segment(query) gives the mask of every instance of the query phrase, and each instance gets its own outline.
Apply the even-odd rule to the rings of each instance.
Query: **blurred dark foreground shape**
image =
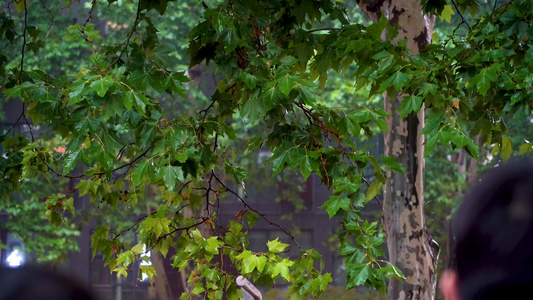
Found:
[[[454,217],[452,229],[455,240],[455,252],[456,264],[455,269],[445,271],[440,280],[440,287],[446,300],[470,300],[533,299],[533,160],[519,160],[494,169],[468,194]]]
[[[9,268],[0,268],[0,300],[92,300],[94,299],[88,289],[82,285],[71,279],[44,269],[22,267],[13,269]]]

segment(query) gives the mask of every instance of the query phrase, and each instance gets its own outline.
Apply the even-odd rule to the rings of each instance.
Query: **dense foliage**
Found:
[[[73,190],[51,192],[46,199],[47,218],[59,227],[74,209],[74,196],[88,196],[99,209],[126,210],[142,204],[147,197],[158,199],[158,208],[140,218],[135,217],[123,231],[114,224],[98,227],[92,237],[92,250],[102,253],[111,269],[121,275],[128,275],[131,263],[148,258],[144,249],[160,251],[165,256],[171,247],[178,249],[173,265],[181,270],[193,263],[191,294],[205,294],[210,298],[239,298],[234,279],[214,257],[223,255],[229,257],[240,273],[268,286],[280,279],[291,283],[287,294],[295,298],[321,295],[332,277],[319,271],[320,254],[312,249],[299,249],[302,255],[293,261],[283,254],[288,245],[276,240],[268,241],[268,253],[254,253],[247,249],[246,229],[266,215],[256,210],[238,190],[249,173],[240,162],[243,155],[268,149],[273,176],[288,168],[306,178],[315,173],[333,193],[323,206],[330,216],[342,219],[338,236],[348,272],[348,288],[363,284],[384,290],[384,277],[403,277],[401,271],[386,262],[382,248],[383,236],[376,234],[378,223],[362,220],[359,210],[378,195],[385,181],[385,171],[406,172],[393,156],[376,159],[361,142],[387,129],[385,112],[366,101],[384,92],[408,94],[401,103],[400,111],[404,117],[425,107],[428,116],[424,130],[427,156],[438,143],[465,150],[477,160],[486,148],[508,160],[515,149],[530,155],[533,149],[528,140],[513,145],[505,120],[531,118],[533,52],[531,43],[533,2],[518,0],[495,4],[491,10],[475,15],[474,2],[448,3],[428,0],[426,10],[450,22],[455,9],[459,27],[416,55],[411,55],[401,40],[397,45],[381,40],[383,30],[392,38],[398,33],[383,16],[376,24],[349,18],[352,4],[332,1],[290,0],[240,0],[221,3],[200,2],[191,12],[199,12],[199,21],[185,37],[158,25],[160,19],[176,18],[166,0],[101,3],[94,1],[82,13],[87,17],[61,28],[58,44],[78,57],[59,73],[52,71],[52,63],[62,58],[45,56],[50,35],[32,23],[31,14],[46,15],[47,5],[23,0],[13,2],[0,17],[0,33],[8,50],[0,55],[2,91],[6,100],[18,98],[25,104],[19,123],[34,129],[27,135],[14,134],[14,126],[0,136],[3,147],[1,197],[8,199],[19,190],[23,181],[38,176],[75,179]],[[179,67],[184,60],[175,50],[186,41],[189,66],[216,66],[218,85],[208,102],[201,101],[202,95],[191,91],[187,72]],[[97,15],[106,18],[105,5],[119,5],[133,10],[121,18],[120,33],[103,38],[93,22]],[[353,90],[363,96],[340,106],[325,97],[336,73],[353,78]],[[230,193],[243,203],[243,214],[221,231],[217,221],[218,201]],[[46,130],[65,147],[59,152],[33,133],[38,125]],[[125,231],[136,231],[138,245],[123,239]],[[247,149],[242,153],[231,146],[245,138]],[[143,265],[140,272],[154,276],[153,266]],[[371,169],[374,175],[370,182],[362,171]],[[51,28],[59,25],[50,13]],[[473,18],[462,18],[467,8]],[[280,227],[298,245],[295,237]],[[481,134],[479,145],[473,138]]]

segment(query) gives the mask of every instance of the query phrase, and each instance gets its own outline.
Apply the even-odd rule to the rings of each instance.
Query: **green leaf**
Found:
[[[361,177],[361,175],[357,176],[357,180],[353,183],[349,178],[343,177],[334,180],[333,185],[334,192],[337,193],[345,192],[351,194],[357,192],[359,189]]]
[[[150,74],[149,72],[141,72],[137,70],[135,70],[132,74],[129,79],[129,83],[131,87],[135,87],[138,91],[143,91],[147,89],[151,81]]]
[[[438,86],[432,83],[424,82],[423,82],[419,90],[418,96],[419,95],[424,98],[429,94],[436,94]]]
[[[399,280],[401,280],[405,279],[405,277],[401,270],[395,266],[391,264],[388,265],[388,266],[381,268],[376,271],[379,273],[383,273],[387,278],[394,277]]]
[[[26,0],[17,0],[13,1],[17,12],[20,13],[26,10]]]
[[[524,154],[529,155],[533,153],[533,145],[527,141],[519,147],[519,153],[520,155]]]
[[[134,105],[136,109],[142,116],[146,116],[146,106],[147,104],[151,105],[151,104],[144,94],[133,90],[128,90],[130,91],[123,92],[122,97],[124,105],[129,111]]]
[[[378,70],[379,72],[383,72],[391,68],[394,64],[393,64],[395,60],[394,55],[393,55],[389,52],[385,50],[382,50],[374,55],[373,57],[372,55],[372,59],[377,60],[379,61],[378,66]]]
[[[300,171],[304,179],[305,180],[309,179],[308,178],[313,172],[317,174],[321,171],[319,169],[320,167],[320,163],[315,159],[311,157],[306,153],[305,155],[298,157],[300,158],[295,158],[293,161],[297,163],[299,165]]]
[[[470,84],[475,84],[477,88],[479,93],[484,96],[485,96],[487,92],[491,85],[491,82],[496,82],[499,78],[497,73],[499,69],[498,65],[494,65],[492,66],[484,69],[470,80]]]
[[[400,118],[403,118],[412,112],[419,113],[417,112],[421,109],[423,98],[418,96],[407,96],[402,99],[402,100],[400,104],[400,109],[398,110],[402,113],[401,114]]]
[[[287,96],[288,96],[295,85],[296,82],[294,77],[292,75],[286,74],[285,75],[278,79],[277,81],[277,85],[282,93]]]
[[[170,192],[174,190],[176,183],[177,180],[183,182],[184,180],[184,174],[182,168],[177,166],[165,166],[161,168],[165,185]]]
[[[277,106],[279,102],[283,99],[283,95],[279,90],[274,87],[272,87],[267,90],[261,95],[261,99],[263,100],[264,106],[265,111],[267,112]]]
[[[294,262],[287,259],[284,259],[280,262],[274,263],[272,267],[272,271],[271,276],[273,278],[279,275],[289,282],[290,280],[290,276],[289,267],[291,267],[294,263]]]
[[[395,157],[389,156],[391,157],[383,157],[383,160],[386,167],[392,171],[406,174],[407,172],[404,168],[401,163],[397,162]]]
[[[189,78],[184,75],[183,72],[176,72],[167,78],[168,84],[168,86],[172,92],[177,94],[185,98],[187,97],[186,93],[187,91],[183,83],[186,82],[190,81]]]
[[[216,11],[212,9],[207,9],[205,13],[206,16],[210,17],[210,19],[212,23],[212,25],[215,30],[217,34],[219,34],[225,30],[226,28],[235,29],[235,26],[231,22],[228,16],[221,12]]]
[[[321,207],[326,207],[326,211],[328,212],[329,216],[330,219],[336,215],[339,210],[343,210],[345,211],[349,209],[350,203],[351,202],[349,198],[341,196],[335,195],[331,195],[333,196],[330,196],[329,200],[324,203]]]
[[[131,251],[136,255],[138,255],[142,253],[144,248],[144,244],[137,244],[136,246],[132,247]]]
[[[72,83],[68,88],[69,92],[69,103],[70,105],[75,104],[81,101],[84,97],[86,93],[85,94],[86,81],[82,80],[77,80]]]
[[[396,72],[385,80],[380,86],[379,91],[382,92],[386,90],[391,86],[395,86],[394,87],[396,91],[400,91],[403,86],[410,81],[410,79],[408,75],[400,71],[396,71]]]
[[[504,135],[502,136],[502,140],[501,155],[503,160],[506,161],[510,158],[513,150],[512,142],[508,135]]]
[[[424,144],[425,146],[425,152],[424,157],[428,157],[427,156],[434,148],[439,139],[439,133],[436,134],[431,136],[426,136],[426,140]]]
[[[134,186],[138,186],[141,182],[144,176],[148,171],[149,166],[151,165],[151,161],[144,161],[140,163],[139,163],[132,174],[131,179],[132,177],[132,183]]]
[[[368,264],[364,263],[358,263],[356,264],[350,265],[347,269],[347,273],[348,280],[347,287],[348,289],[353,288],[353,287],[362,285],[369,279],[370,273],[370,268]]]
[[[252,228],[259,219],[259,217],[257,213],[252,211],[247,211],[242,218],[248,222],[250,228]]]
[[[99,96],[101,97],[105,96],[106,93],[109,89],[114,83],[114,79],[109,76],[104,76],[106,77],[101,77],[97,80],[91,83],[90,88],[91,86],[91,90],[96,91]]]
[[[283,252],[285,248],[289,246],[289,245],[278,241],[278,238],[276,238],[276,239],[272,241],[268,241],[267,244],[269,251],[274,253],[278,253]]]
[[[262,118],[265,114],[265,108],[263,103],[260,99],[256,97],[251,97],[253,98],[248,99],[244,105],[243,106],[241,112],[241,116],[247,116],[252,122],[257,121],[257,120]]]
[[[451,5],[444,5],[444,8],[441,13],[440,18],[442,20],[444,20],[450,24],[451,22],[451,18],[455,13]]]
[[[70,152],[65,159],[65,166],[63,170],[63,175],[66,175],[72,171],[76,166],[81,157],[82,151],[82,149],[78,149],[75,151]]]
[[[290,153],[295,147],[291,144],[287,142],[284,142],[283,144],[275,149],[274,148],[273,154],[269,161],[273,161],[273,172],[272,176],[274,177],[275,175],[284,169],[286,164],[290,161],[291,157]]]
[[[377,181],[372,182],[369,187],[367,191],[365,199],[365,203],[366,203],[373,199],[376,195],[380,193],[383,184],[381,181],[375,180]]]
[[[241,270],[243,274],[247,274],[251,273],[256,268],[259,272],[263,272],[267,259],[265,256],[257,256],[249,251],[250,250],[244,250],[242,253],[235,257],[237,259],[242,260],[242,268]]]
[[[383,31],[389,24],[389,22],[385,15],[382,13],[380,18],[379,21],[368,26],[366,30],[370,36],[373,40],[379,40],[381,39],[381,35]]]

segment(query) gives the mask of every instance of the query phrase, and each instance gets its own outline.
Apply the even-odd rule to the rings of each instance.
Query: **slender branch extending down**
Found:
[[[117,233],[111,232],[116,236],[112,239],[115,240],[121,235],[124,233],[129,231],[137,225],[143,220],[152,215],[156,214],[157,212],[157,210],[147,215],[141,217],[135,221],[133,225],[132,225],[126,229],[121,231],[121,232]]]
[[[93,20],[92,14],[96,6],[96,0],[93,0],[91,4],[91,8],[88,14],[88,16],[84,24],[85,27],[89,22]]]
[[[461,24],[463,23],[467,25],[468,29],[471,30],[471,28],[469,24],[465,19],[461,12],[457,6],[455,0],[453,0],[451,1],[455,9],[461,18],[462,21]]]
[[[24,1],[24,27],[22,36],[23,38],[23,42],[21,52],[21,57],[20,70],[18,84],[22,84],[22,75],[24,72],[24,68],[25,50],[27,42],[26,43],[27,23],[27,17],[28,13],[27,8],[27,4],[26,0],[21,0],[19,1]]]
[[[302,248],[291,233],[290,233],[280,225],[273,222],[268,219],[265,214],[262,213],[253,208],[252,206],[248,204],[246,200],[242,198],[239,194],[234,191],[226,186],[215,174],[214,177],[221,185],[224,188],[229,192],[234,195],[243,203],[246,208],[256,213],[272,226],[274,226],[283,231],[286,235],[290,237],[291,239],[299,249],[301,253],[304,252]]]
[[[73,179],[77,179],[89,176],[101,176],[107,174],[104,172],[102,172],[90,174],[84,174],[72,176],[73,175],[65,175],[61,174],[55,170],[40,156],[39,156],[48,169],[47,171],[49,171],[56,175],[56,176]],[[147,153],[151,148],[152,147],[148,147],[146,150],[130,162],[120,166],[112,170],[112,172],[115,172],[126,167],[128,167],[128,169],[125,173],[121,175],[116,178],[117,179],[123,176],[129,172],[134,164],[141,158],[147,154]]]
[[[177,232],[180,231],[185,230],[187,231],[198,226],[207,222],[208,220],[209,222],[209,218],[201,218],[201,221],[198,222],[189,226],[183,227],[175,228],[171,231],[158,237],[155,243],[154,244],[148,251],[154,249],[157,245],[159,242],[163,240],[169,236],[171,236]]]
[[[48,7],[47,7],[43,1],[44,0],[39,0],[42,6],[47,12],[50,16],[50,25],[48,30],[45,36],[45,39],[49,37],[49,35],[51,32],[54,26],[55,22],[55,17]]]
[[[105,73],[114,65],[119,61],[123,54],[127,52],[127,48],[129,47],[130,42],[133,35],[136,31],[139,23],[140,23],[141,2],[141,0],[139,0],[137,6],[136,17],[130,33],[129,34],[127,38],[123,44],[123,51],[120,51],[120,53],[115,59],[106,69],[103,73]]]

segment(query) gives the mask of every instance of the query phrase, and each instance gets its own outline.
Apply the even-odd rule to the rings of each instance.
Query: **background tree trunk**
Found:
[[[404,95],[398,93],[392,98],[385,94],[385,111],[392,115],[387,120],[389,132],[384,134],[385,155],[397,157],[397,161],[402,163],[408,174],[403,174],[387,171],[387,182],[384,188],[384,225],[387,235],[387,244],[390,262],[400,268],[406,277],[404,281],[390,279],[388,293],[388,299],[434,299],[436,283],[436,268],[438,247],[425,228],[423,187],[424,155],[423,136],[418,134],[424,126],[424,108],[417,114],[411,114],[400,120],[400,114],[396,112],[399,108]],[[424,14],[419,0],[361,0],[358,6],[376,23],[383,13],[390,23],[398,27],[399,35],[391,42],[395,43],[402,39],[407,39],[407,47],[412,54],[418,54],[431,40],[434,19]],[[381,38],[388,39],[385,31]]]

